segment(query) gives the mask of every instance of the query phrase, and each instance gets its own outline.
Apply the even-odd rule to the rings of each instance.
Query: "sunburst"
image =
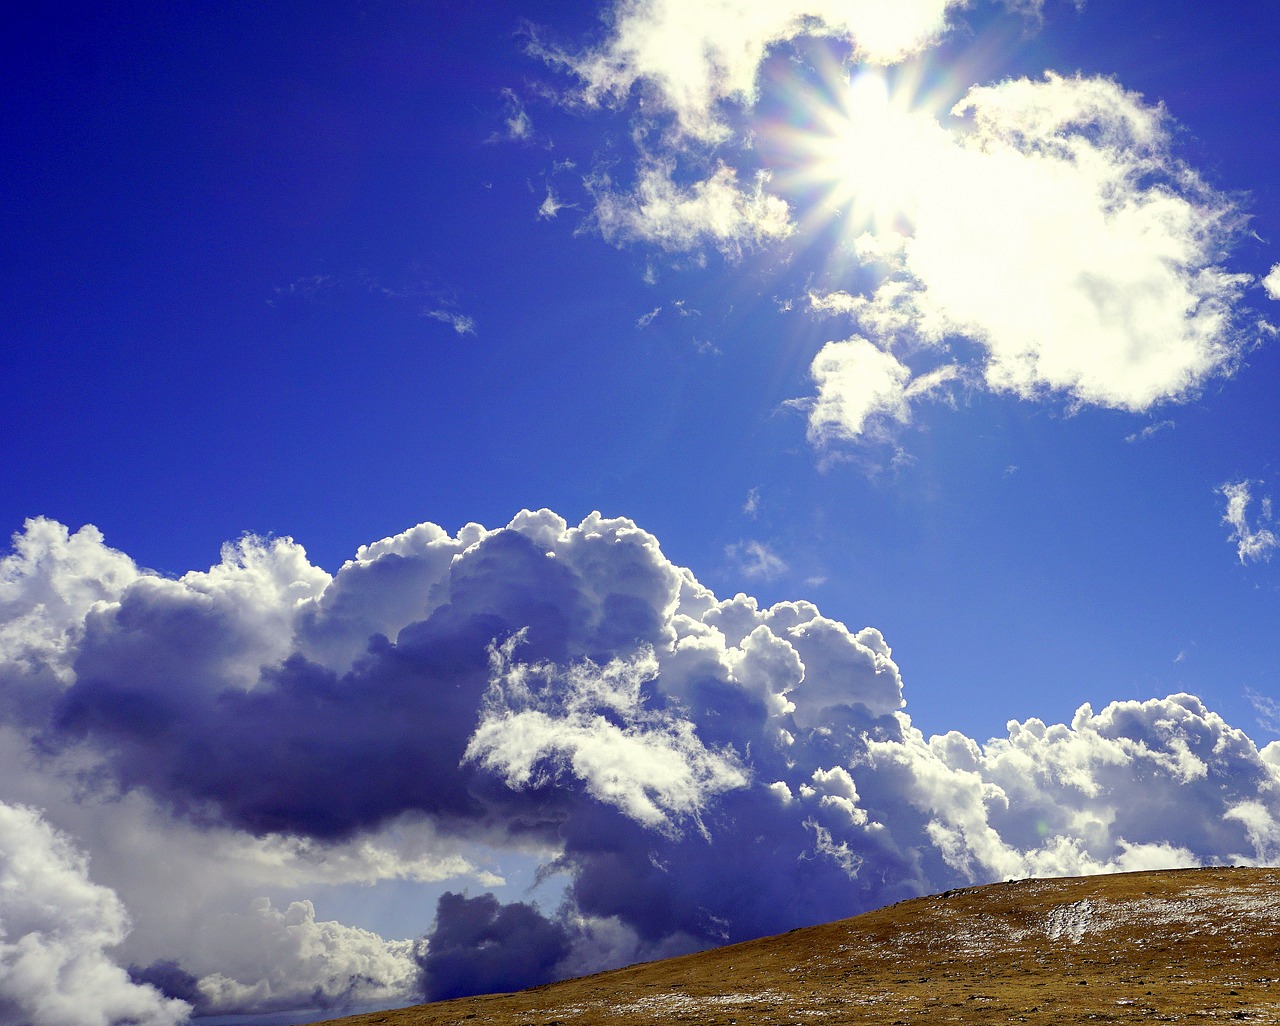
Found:
[[[781,159],[778,186],[806,197],[800,215],[808,221],[840,218],[846,232],[853,235],[886,233],[911,234],[917,208],[954,150],[953,139],[941,121],[956,99],[948,82],[923,89],[924,70],[915,65],[890,72],[877,68],[859,68],[834,80],[831,68],[824,74],[826,89],[795,88],[791,117],[770,129]]]

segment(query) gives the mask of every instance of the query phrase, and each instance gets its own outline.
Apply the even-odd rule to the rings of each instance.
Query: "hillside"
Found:
[[[661,962],[650,963],[512,994],[470,998],[333,1020],[347,1026],[575,1026],[602,1023],[758,1026],[1029,1023],[1280,1021],[1280,869],[1222,868],[1021,881],[955,890],[905,902],[846,920]]]

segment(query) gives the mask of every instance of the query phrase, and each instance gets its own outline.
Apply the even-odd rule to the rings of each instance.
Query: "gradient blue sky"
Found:
[[[851,629],[878,627],[900,667],[912,722],[927,736],[955,730],[979,741],[1004,734],[1008,719],[1069,722],[1077,706],[1190,692],[1261,746],[1279,737],[1280,581],[1267,533],[1276,477],[1279,306],[1262,281],[1280,262],[1280,103],[1275,56],[1280,14],[1268,4],[1097,0],[950,9],[948,32],[887,69],[890,102],[965,132],[947,112],[973,88],[1054,72],[1113,82],[1130,110],[1166,110],[1157,164],[1125,181],[1134,191],[1167,188],[1224,211],[1204,259],[1182,270],[1232,275],[1222,366],[1148,399],[1098,400],[1099,392],[1048,380],[1002,390],[983,378],[994,343],[954,322],[932,342],[910,328],[894,340],[816,308],[830,292],[871,295],[885,268],[855,254],[852,210],[878,201],[817,164],[811,142],[851,74],[867,73],[843,38],[777,40],[754,71],[756,97],[718,99],[708,108],[726,137],[700,140],[652,66],[634,65],[614,96],[583,97],[583,56],[610,46],[609,7],[593,3],[327,0],[309,4],[38,5],[11,16],[0,62],[0,307],[4,312],[1,525],[15,533],[29,516],[100,528],[108,545],[167,577],[217,564],[221,543],[248,534],[292,538],[332,574],[363,545],[429,520],[453,534],[469,522],[500,528],[522,509],[551,508],[574,525],[592,511],[633,520],[716,595],[811,601]],[[678,190],[729,167],[746,194],[762,169],[764,194],[786,201],[787,237],[660,234],[654,212],[611,222],[604,202],[627,204],[645,168],[668,167]],[[961,368],[894,418],[885,410],[823,438],[811,426],[818,350],[860,334],[920,374],[942,365]],[[1004,264],[983,279],[993,303],[1059,309]],[[1244,483],[1254,553],[1238,548],[1223,487]],[[1120,313],[1117,339],[1159,376],[1152,340]],[[1030,240],[1040,254],[1070,250],[1079,239],[1046,231]],[[965,270],[980,275],[991,241],[976,240]],[[955,207],[978,202],[954,181]],[[329,907],[350,910],[359,900],[346,891]],[[1117,276],[1117,295],[1148,286]],[[1097,122],[1078,137],[1106,141]]]

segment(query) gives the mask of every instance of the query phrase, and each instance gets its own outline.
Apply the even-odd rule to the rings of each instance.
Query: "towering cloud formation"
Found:
[[[320,921],[305,900],[279,910],[264,900],[222,924],[223,939],[175,950],[142,873],[116,884],[138,915],[134,985],[101,954],[122,932],[121,908],[31,811],[10,809],[2,849],[10,867],[28,866],[26,847],[43,845],[71,886],[51,888],[41,916],[101,924],[76,931],[106,1022],[135,1006],[157,1023],[178,1015],[147,983],[213,1011],[368,996],[383,1001],[509,985],[785,930],[961,882],[1037,874],[1264,860],[1280,855],[1280,744],[1259,748],[1188,694],[1080,710],[1070,725],[1010,722],[1008,736],[982,745],[957,733],[925,739],[904,711],[903,681],[889,645],[874,627],[851,630],[804,601],[762,608],[745,594],[721,600],[663,556],[656,539],[629,521],[592,515],[575,527],[549,511],[522,513],[501,531],[469,525],[453,536],[429,523],[365,547],[333,577],[312,566],[294,541],[242,538],[212,570],[171,580],[140,570],[93,531],[32,520],[0,568],[5,619],[0,667],[5,693],[39,700],[5,706],[4,757],[36,745],[47,773],[80,783],[60,797],[62,814],[106,788],[160,823],[151,858],[201,832],[224,852],[235,838],[306,879],[432,876],[386,850],[391,835],[491,852],[536,852],[568,885],[554,914],[488,897],[444,896],[425,945],[385,941],[365,930]],[[11,1002],[50,1002],[75,974],[49,971],[0,988]],[[12,951],[45,950],[51,928],[40,918],[5,916]],[[471,870],[443,844],[437,877]],[[119,844],[106,834],[80,838],[89,848]]]

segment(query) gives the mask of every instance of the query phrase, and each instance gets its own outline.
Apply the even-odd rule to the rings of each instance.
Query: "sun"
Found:
[[[880,68],[860,68],[830,89],[807,93],[797,100],[798,117],[779,129],[777,142],[785,147],[787,171],[778,184],[808,194],[803,216],[810,219],[840,218],[847,233],[882,235],[888,232],[910,235],[919,205],[942,173],[953,145],[939,119],[932,95],[921,97],[915,77],[899,74],[892,79]]]

